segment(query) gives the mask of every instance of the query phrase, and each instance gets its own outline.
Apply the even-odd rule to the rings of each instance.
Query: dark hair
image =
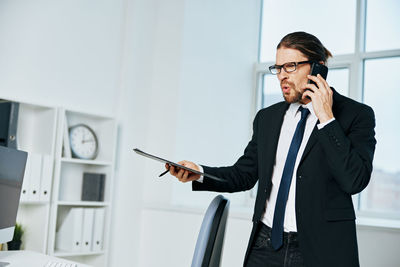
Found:
[[[283,47],[296,49],[303,53],[309,60],[317,61],[318,62],[323,61],[325,64],[329,57],[333,57],[329,50],[324,47],[318,38],[311,34],[304,32],[294,32],[289,34],[288,34],[282,38],[277,47],[277,49]]]

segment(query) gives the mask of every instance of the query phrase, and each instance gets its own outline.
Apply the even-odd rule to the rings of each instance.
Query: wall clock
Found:
[[[98,152],[98,140],[96,135],[94,131],[88,126],[84,124],[78,124],[69,128],[69,135],[72,157],[82,159],[96,159]]]

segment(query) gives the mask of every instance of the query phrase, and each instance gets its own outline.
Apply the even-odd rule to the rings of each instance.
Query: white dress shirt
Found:
[[[281,129],[277,149],[274,167],[272,177],[272,189],[269,198],[266,203],[266,209],[262,218],[262,222],[272,228],[275,207],[279,188],[289,148],[298,123],[300,121],[301,115],[299,111],[300,103],[292,103],[286,112]],[[313,109],[312,103],[311,102],[306,105],[301,105],[305,108],[309,108],[310,114],[307,119],[303,137],[297,156],[295,164],[285,212],[284,225],[284,232],[297,232],[295,208],[296,178],[297,169],[304,150],[318,119]],[[333,119],[323,124],[318,124],[318,129],[320,129],[335,119]]]

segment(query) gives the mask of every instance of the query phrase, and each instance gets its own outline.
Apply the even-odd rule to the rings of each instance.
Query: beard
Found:
[[[302,99],[303,93],[296,90],[296,86],[292,83],[287,83],[281,84],[281,88],[284,86],[289,86],[290,88],[290,89],[289,93],[283,93],[284,100],[288,103],[294,103],[298,102],[302,103]]]

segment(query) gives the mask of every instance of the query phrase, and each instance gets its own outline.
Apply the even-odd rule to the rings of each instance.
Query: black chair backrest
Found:
[[[198,237],[191,267],[218,267],[220,264],[224,239],[225,230],[229,207],[229,200],[220,195],[219,195],[213,199],[208,208],[204,217]]]

